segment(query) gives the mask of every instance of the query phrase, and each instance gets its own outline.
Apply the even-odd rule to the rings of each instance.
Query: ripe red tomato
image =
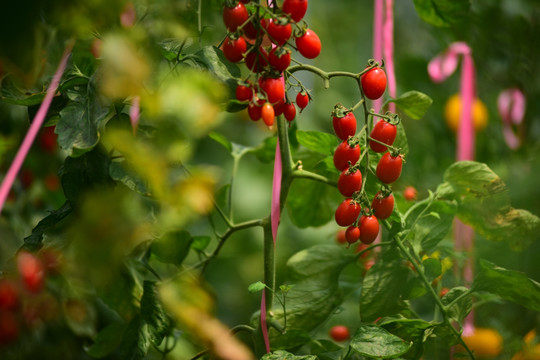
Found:
[[[386,184],[390,184],[396,181],[400,177],[402,169],[402,164],[403,160],[401,154],[393,158],[389,152],[386,152],[380,160],[377,166],[376,170],[376,174],[380,181]]]
[[[341,226],[347,227],[353,224],[357,219],[360,214],[361,210],[361,206],[350,198],[347,198],[340,204],[336,210],[335,215],[335,219],[338,225]]]
[[[269,127],[273,126],[275,116],[275,112],[273,106],[269,103],[265,103],[262,108],[261,111],[261,116],[265,124]]]
[[[262,28],[266,29],[267,25],[267,19],[261,19],[258,26],[254,25],[256,24],[254,19],[253,19],[243,27],[244,34],[247,39],[255,40],[262,32]]]
[[[278,45],[282,45],[286,43],[290,38],[292,34],[292,26],[288,22],[287,18],[279,18],[276,20],[271,20],[268,25],[267,30],[270,39],[274,44]]]
[[[236,97],[238,101],[249,101],[252,99],[253,95],[251,87],[248,85],[238,84],[236,90]]]
[[[283,112],[285,117],[289,122],[293,121],[296,115],[296,108],[294,104],[290,103],[286,103]]]
[[[262,114],[262,106],[252,101],[251,101],[248,106],[248,114],[251,120],[256,121],[257,121],[261,118]]]
[[[307,10],[308,0],[284,0],[282,7],[283,12],[289,14],[294,21],[299,22],[304,16]]]
[[[296,38],[295,40],[297,48],[301,55],[302,55],[306,58],[311,59],[315,58],[320,54],[322,45],[320,39],[316,33],[312,29],[307,29],[304,34]]]
[[[0,345],[11,343],[17,339],[19,334],[19,327],[16,316],[12,312],[4,311],[0,311]]]
[[[280,47],[276,47],[270,51],[268,58],[270,65],[280,72],[285,71],[289,66],[291,61],[291,57],[290,52],[285,49]]]
[[[439,298],[440,296],[441,298],[445,296],[449,291],[449,289],[445,287],[444,287],[440,290],[439,294]]]
[[[262,90],[265,92],[268,102],[274,104],[284,99],[285,95],[285,91],[284,82],[281,78],[260,78],[259,81]]]
[[[277,103],[274,105],[273,105],[275,116],[278,116],[282,114],[284,110],[285,104],[285,100],[283,99]]]
[[[20,252],[17,258],[17,266],[18,270],[21,275],[23,282],[28,290],[33,293],[37,293],[41,291],[43,287],[45,274],[43,265],[39,259],[32,254],[27,252]]]
[[[367,216],[365,215],[361,217],[359,224],[360,232],[360,241],[365,244],[371,244],[376,238],[379,232],[379,222],[375,216]]]
[[[231,8],[227,6],[224,6],[223,11],[223,21],[229,32],[235,32],[239,26],[243,24],[244,22],[248,20],[249,16],[248,12],[246,8],[243,3],[239,2],[235,7]]]
[[[354,243],[354,242],[358,241],[358,240],[360,236],[360,229],[356,226],[352,225],[347,228],[345,233],[346,241],[350,244]]]
[[[302,110],[308,105],[309,101],[309,95],[304,91],[302,91],[298,93],[296,97],[296,103],[298,107]]]
[[[374,212],[374,214],[378,219],[382,220],[386,219],[391,216],[394,208],[394,196],[391,194],[385,197],[379,190],[376,194],[372,202],[371,207]]]
[[[259,73],[264,70],[264,69],[268,64],[268,53],[263,47],[259,47],[259,51],[253,50],[246,55],[245,59],[245,63],[248,68],[249,69],[254,72]]]
[[[229,37],[227,37],[223,44],[223,51],[224,55],[229,61],[234,62],[238,62],[243,59],[243,55],[247,50],[247,45],[243,37],[236,39],[232,39]]]
[[[352,147],[348,144],[348,141],[344,141],[336,148],[333,159],[335,167],[339,170],[342,171],[349,167],[349,161],[353,166],[359,160],[360,156],[360,148],[358,144],[357,144]]]
[[[366,97],[372,100],[378,99],[382,96],[385,91],[387,83],[386,73],[382,69],[375,67],[362,75],[361,79],[361,83],[363,91]]]
[[[397,133],[397,129],[396,125],[390,123],[384,120],[379,120],[375,125],[372,130],[370,137],[374,139],[384,143],[388,145],[392,145],[396,137]],[[370,141],[370,147],[374,152],[381,153],[387,151],[387,147],[374,141]]]
[[[347,241],[345,235],[346,231],[342,229],[340,231],[339,229],[337,233],[336,234],[336,242],[339,244],[343,244],[347,243]]]
[[[349,136],[354,136],[356,132],[357,122],[355,117],[351,110],[342,116],[340,118],[336,112],[332,112],[333,120],[333,127],[336,134],[341,140],[347,140]]]
[[[14,310],[18,307],[19,303],[19,296],[17,288],[14,283],[6,279],[0,281],[0,310]]]
[[[338,186],[337,184],[338,189],[343,196],[348,197],[352,196],[356,192],[361,190],[362,184],[362,175],[359,169],[355,169],[352,173],[349,167],[348,169],[343,170],[340,175],[338,179]]]
[[[55,153],[57,149],[58,143],[57,145],[57,140],[58,136],[55,132],[55,126],[50,126],[52,127],[45,127],[42,131],[39,138],[39,144],[41,149],[48,153]]]
[[[409,201],[413,201],[416,200],[417,196],[417,190],[412,186],[407,186],[404,190],[403,192],[405,200]]]
[[[330,336],[333,340],[338,342],[345,341],[351,336],[347,327],[342,325],[336,325],[330,329],[329,334]]]

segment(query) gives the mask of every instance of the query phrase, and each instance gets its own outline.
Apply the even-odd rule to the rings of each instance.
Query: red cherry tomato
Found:
[[[440,290],[439,294],[439,298],[440,296],[441,298],[445,296],[449,291],[449,289],[445,287],[444,287]]]
[[[352,225],[347,228],[345,233],[346,241],[350,244],[355,243],[360,237],[360,229],[356,226]]]
[[[387,80],[385,72],[381,68],[375,67],[370,70],[362,75],[361,79],[361,83],[363,91],[366,97],[372,100],[380,98],[384,93],[386,88]]]
[[[262,107],[258,104],[251,101],[248,106],[248,114],[251,120],[256,121],[257,121],[261,118],[262,114]]]
[[[380,181],[386,184],[390,184],[396,181],[400,177],[402,169],[402,164],[403,160],[401,154],[393,158],[389,152],[386,152],[380,160],[377,166],[376,170],[376,174]]]
[[[343,140],[347,140],[349,136],[354,136],[356,132],[357,123],[356,119],[354,115],[351,110],[351,112],[347,112],[344,116],[340,117],[333,113],[333,127],[336,134],[339,139]]]
[[[223,21],[229,32],[235,32],[239,26],[243,24],[244,22],[248,20],[249,16],[248,12],[246,8],[243,3],[239,2],[235,7],[231,8],[227,6],[224,6],[223,11]]]
[[[361,210],[361,206],[350,198],[348,198],[341,203],[336,210],[335,215],[335,220],[339,226],[347,227],[353,224],[357,219],[360,214]]]
[[[289,122],[293,121],[296,116],[296,108],[294,104],[290,103],[286,103],[283,112],[285,117]]]
[[[253,95],[251,87],[247,85],[239,84],[238,83],[236,90],[236,99],[239,101],[249,101],[252,99]]]
[[[299,92],[296,97],[296,103],[298,107],[302,110],[308,105],[309,101],[309,95],[304,91],[300,92]]]
[[[376,238],[379,232],[379,222],[375,216],[365,216],[365,215],[361,217],[359,224],[360,232],[360,241],[365,244],[371,244]]]
[[[223,44],[223,51],[224,55],[229,61],[234,62],[238,62],[243,59],[243,55],[247,50],[247,45],[243,37],[236,39],[232,39],[229,37],[227,37]]]
[[[285,89],[283,80],[279,78],[260,78],[259,83],[262,89],[265,93],[267,97],[268,102],[274,104],[284,99],[285,95]]]
[[[43,265],[39,259],[32,254],[27,252],[20,252],[17,258],[17,264],[18,270],[21,275],[23,282],[28,290],[33,293],[37,293],[41,291],[43,287],[44,283],[44,278],[45,274]]]
[[[268,25],[267,30],[270,39],[274,44],[278,45],[282,45],[286,43],[292,35],[292,26],[288,23],[286,18],[279,18],[276,20],[271,20]]]
[[[385,197],[379,190],[376,194],[372,202],[371,207],[374,212],[374,214],[378,219],[382,220],[386,219],[391,216],[394,208],[394,196],[391,194]]]
[[[351,173],[350,168],[346,168],[348,169],[343,170],[340,175],[338,179],[338,189],[343,196],[348,197],[352,196],[356,192],[360,190],[362,186],[362,175],[360,170],[356,169]]]
[[[55,126],[50,126],[52,127],[47,127],[43,129],[40,135],[39,140],[39,144],[41,149],[48,153],[55,153],[57,149],[58,146],[57,141],[58,136],[55,132]]]
[[[295,40],[297,48],[301,55],[308,59],[314,59],[320,54],[322,45],[320,39],[316,33],[312,30],[308,29],[304,34],[296,38]]]
[[[396,137],[397,133],[397,129],[396,125],[395,125],[383,120],[379,120],[375,125],[372,130],[370,137],[374,139],[384,143],[388,145],[392,145]],[[387,147],[374,141],[370,141],[370,147],[374,152],[381,153],[387,151]]]
[[[330,336],[333,340],[338,342],[345,341],[351,336],[347,327],[342,325],[336,325],[330,329],[329,334]]]
[[[245,59],[245,63],[248,68],[249,69],[254,72],[259,73],[264,70],[264,69],[268,64],[268,53],[263,47],[259,47],[258,51],[253,50],[247,54]]]
[[[0,281],[0,310],[14,310],[18,307],[19,303],[19,294],[17,288],[14,283],[6,279]]]
[[[342,229],[340,231],[339,229],[337,233],[336,234],[336,242],[339,244],[346,244],[347,242],[345,235],[346,231]]]
[[[299,22],[304,16],[307,10],[308,0],[284,0],[282,7],[283,12],[289,14],[294,21]]]
[[[273,106],[269,103],[267,103],[263,105],[261,112],[261,116],[265,124],[269,127],[273,126],[275,116],[275,112]]]
[[[19,327],[16,316],[12,312],[8,311],[4,311],[0,310],[0,346],[6,344],[12,343],[18,338],[19,334]]]
[[[404,190],[403,192],[405,200],[409,201],[413,201],[416,200],[417,196],[417,190],[412,186],[407,186]]]
[[[349,167],[349,161],[353,166],[359,160],[360,156],[360,148],[358,144],[357,144],[352,147],[349,145],[347,141],[343,141],[336,149],[333,158],[335,167],[339,170],[342,171]]]
[[[277,103],[274,105],[273,105],[275,116],[278,116],[282,114],[284,110],[285,104],[285,100],[283,99]]]
[[[268,57],[268,61],[270,65],[280,72],[285,71],[289,66],[291,61],[291,57],[290,52],[283,48],[277,47],[272,49]]]

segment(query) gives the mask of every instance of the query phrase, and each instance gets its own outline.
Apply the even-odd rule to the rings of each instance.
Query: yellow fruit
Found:
[[[523,350],[515,354],[512,358],[512,360],[540,360],[540,344],[536,344],[533,342],[536,336],[535,330],[531,330],[524,338],[525,346],[524,344]]]
[[[453,132],[457,131],[459,122],[460,120],[462,103],[459,94],[455,94],[450,97],[446,103],[444,111],[447,125]],[[475,131],[479,132],[485,129],[487,125],[488,119],[488,113],[487,109],[485,105],[480,99],[476,98],[473,104],[473,120]]]
[[[482,359],[492,359],[498,356],[501,352],[503,339],[497,331],[487,328],[475,328],[474,332],[467,336],[462,336],[463,340],[474,353],[477,358]],[[460,345],[457,350],[461,352],[465,351]]]

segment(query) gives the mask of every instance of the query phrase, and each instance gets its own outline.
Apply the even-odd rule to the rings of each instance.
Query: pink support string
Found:
[[[14,159],[7,173],[0,186],[0,215],[10,190],[21,167],[44,121],[67,64],[68,59],[74,44],[72,40],[66,48],[57,69],[47,90],[46,95]]]
[[[498,97],[497,104],[498,110],[503,122],[503,134],[505,141],[512,150],[518,149],[521,144],[521,140],[513,131],[512,126],[520,126],[525,116],[526,104],[526,99],[522,91],[516,88],[513,88],[502,91]]]
[[[388,81],[388,93],[391,98],[396,98],[396,82],[393,57],[393,46],[394,42],[393,35],[394,28],[393,13],[393,0],[386,0],[385,5],[384,36],[384,42],[383,46],[385,63],[385,69]],[[395,113],[395,103],[391,102],[388,107],[388,111]]]
[[[261,315],[260,319],[261,321],[261,327],[267,353],[271,352],[270,351],[270,348],[268,332],[266,317],[266,305],[265,294],[265,290],[264,288],[262,292],[261,305],[260,313]]]
[[[132,102],[129,113],[130,117],[131,124],[132,126],[134,136],[135,135],[137,131],[140,115],[140,98],[139,96],[135,96],[132,100]]]
[[[374,0],[374,18],[373,41],[373,57],[376,61],[381,62],[383,55],[383,29],[384,9],[384,5],[383,0]],[[376,113],[380,110],[382,103],[382,99],[374,100],[372,104]],[[373,118],[374,123],[379,120],[377,118]]]

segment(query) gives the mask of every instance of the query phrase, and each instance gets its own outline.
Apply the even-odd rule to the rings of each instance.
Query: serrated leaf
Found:
[[[92,345],[87,351],[88,355],[94,358],[101,358],[105,357],[113,352],[120,344],[122,340],[123,335],[126,329],[127,325],[123,323],[113,323],[100,331],[97,335]]]
[[[129,324],[124,333],[118,349],[119,353],[118,358],[134,360],[141,360],[146,358],[150,345],[150,341],[147,333],[142,325],[142,321],[140,316],[135,316]]]
[[[362,324],[356,332],[350,343],[351,349],[360,354],[369,358],[385,359],[394,358],[407,352],[410,348],[411,344],[396,336],[390,333],[384,329],[376,325],[372,325]]]
[[[418,91],[408,91],[397,98],[389,100],[389,102],[394,102],[408,117],[412,119],[417,120],[421,119],[425,114],[433,102],[431,98],[425,94]]]
[[[433,25],[440,27],[447,27],[453,24],[466,19],[470,6],[470,0],[413,0],[414,5],[418,13],[423,20]]]
[[[411,348],[406,353],[402,355],[402,359],[408,359],[413,360],[420,359],[423,353],[424,340],[426,332],[430,331],[434,326],[428,322],[418,319],[397,319],[395,320],[390,320],[380,324],[380,326],[392,334],[408,342],[412,343]]]
[[[192,239],[193,241],[191,245],[191,248],[197,251],[204,251],[207,247],[211,241],[211,237],[209,236],[193,236]]]
[[[276,350],[276,351],[264,355],[261,359],[262,360],[317,360],[317,357],[312,355],[306,355],[298,356],[290,353],[283,350]]]
[[[188,254],[193,240],[189,232],[183,230],[170,232],[164,235],[159,239],[155,240],[151,246],[151,251],[160,261],[176,265],[180,265]]]
[[[39,221],[32,231],[31,235],[25,238],[23,248],[32,252],[39,250],[42,246],[43,234],[49,230],[53,228],[59,223],[66,217],[72,213],[72,208],[70,203],[66,201],[59,209],[50,212],[48,216]]]
[[[429,209],[433,212],[438,214],[438,218],[429,214],[424,214],[420,219],[419,217],[425,207],[421,206],[413,210],[408,216],[406,222],[408,226],[412,226],[411,231],[412,232],[409,236],[409,240],[415,249],[417,251],[433,249],[448,233],[451,230],[454,218],[457,211],[456,206],[451,202],[440,201],[434,200]]]
[[[136,192],[141,195],[146,196],[151,196],[151,194],[147,183],[134,172],[128,170],[125,161],[112,161],[109,166],[109,175],[113,180],[118,181],[122,183],[130,189]]]
[[[432,280],[441,275],[442,271],[442,267],[441,263],[438,259],[432,258],[428,258],[423,261],[423,265],[425,274],[428,279],[428,280]]]
[[[461,299],[454,305],[448,309],[448,316],[453,319],[461,323],[465,317],[469,314],[472,308],[472,295],[466,295]],[[470,292],[468,288],[459,286],[461,287],[453,287],[441,300],[444,305],[448,305],[456,299],[465,293]]]
[[[167,334],[170,325],[170,321],[161,303],[155,282],[144,281],[143,288],[143,295],[141,301],[141,319],[143,326],[147,326],[148,336],[150,340],[154,345],[159,346]]]
[[[296,130],[296,137],[300,145],[305,147],[310,150],[320,153],[324,155],[333,155],[335,149],[339,143],[337,137],[331,134],[326,133],[317,131],[306,131]]]
[[[210,132],[208,136],[212,139],[220,144],[225,147],[226,150],[230,153],[232,153],[233,148],[232,147],[232,143],[223,135],[219,133],[215,132]]]
[[[235,79],[240,77],[241,73],[239,68],[236,64],[232,63],[226,59],[221,50],[214,46],[206,46],[194,54],[198,58],[198,62],[204,64],[204,67],[207,69],[220,80],[227,85],[231,94],[235,93],[237,83]]]
[[[262,291],[264,288],[265,290],[266,285],[260,281],[258,281],[258,282],[250,284],[248,288],[248,291],[251,293],[256,293]]]
[[[528,277],[523,273],[517,271],[505,269],[494,264],[486,260],[480,259],[479,266],[472,287],[475,291],[486,291],[497,295],[506,300],[511,301],[534,311],[540,312],[540,283],[533,280]]]

